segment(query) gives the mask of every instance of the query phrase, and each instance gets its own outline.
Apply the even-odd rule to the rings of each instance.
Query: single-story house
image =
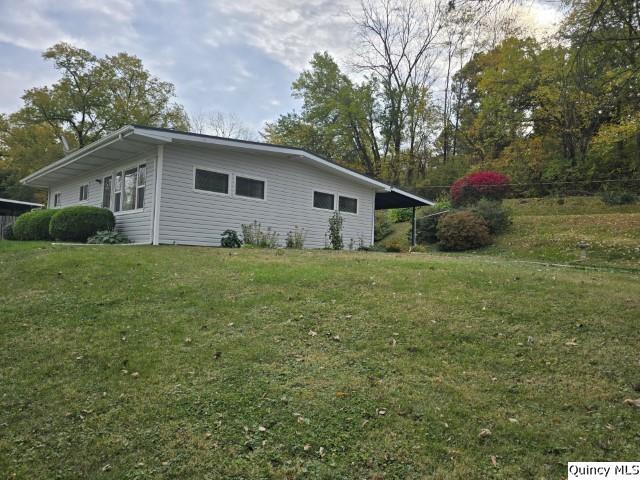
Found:
[[[43,207],[43,205],[38,203],[29,202],[14,200],[12,199],[0,198],[0,239],[4,238],[4,232],[6,227],[14,223],[18,216],[34,209],[38,209]]]
[[[52,163],[23,179],[24,184],[48,189],[48,204],[52,209],[74,205],[92,205],[112,209],[116,218],[116,228],[137,243],[218,246],[223,231],[230,229],[240,232],[242,225],[256,221],[278,233],[282,244],[287,233],[297,227],[306,233],[305,247],[320,248],[325,247],[329,217],[338,210],[344,219],[343,234],[345,244],[370,245],[374,240],[374,210],[429,205],[430,201],[344,167],[302,149],[135,125],[129,125]]]

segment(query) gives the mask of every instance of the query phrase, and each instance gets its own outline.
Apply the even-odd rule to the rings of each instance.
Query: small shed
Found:
[[[4,198],[0,198],[0,239],[4,238],[4,231],[7,226],[13,224],[18,216],[26,212],[43,207],[43,205],[38,203],[20,201]]]

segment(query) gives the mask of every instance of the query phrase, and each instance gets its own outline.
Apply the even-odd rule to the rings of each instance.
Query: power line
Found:
[[[606,180],[585,180],[567,181],[545,182],[521,183],[517,183],[479,184],[478,187],[508,186],[527,186],[552,185],[575,184],[607,183],[617,183],[615,182],[625,183],[640,182],[640,179],[630,179],[626,180],[620,179],[608,179]],[[452,183],[451,185],[426,185],[421,188],[448,188],[452,187]]]

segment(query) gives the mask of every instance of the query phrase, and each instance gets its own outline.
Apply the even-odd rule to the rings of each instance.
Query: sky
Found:
[[[100,56],[124,51],[141,58],[145,67],[161,79],[172,82],[176,86],[177,100],[192,114],[216,111],[235,114],[256,132],[268,121],[299,107],[299,101],[290,97],[290,85],[304,68],[315,51],[329,51],[346,69],[353,54],[354,33],[349,12],[357,12],[360,0],[0,0],[0,112],[7,113],[17,110],[22,105],[21,96],[26,88],[52,84],[58,76],[50,64],[41,58],[42,51],[60,41],[68,42]],[[562,16],[550,3],[532,0],[528,6],[522,8],[521,15],[538,33],[552,30]]]

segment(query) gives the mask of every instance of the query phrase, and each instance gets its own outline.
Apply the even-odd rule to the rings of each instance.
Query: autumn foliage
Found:
[[[453,203],[458,206],[473,204],[483,198],[494,200],[501,200],[506,196],[509,191],[510,178],[502,173],[491,171],[480,171],[468,175],[456,181],[451,187],[450,192]]]

